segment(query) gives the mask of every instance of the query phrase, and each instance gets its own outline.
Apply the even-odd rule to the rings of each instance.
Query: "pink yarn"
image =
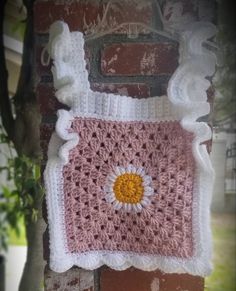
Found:
[[[93,250],[126,251],[145,254],[156,254],[186,258],[192,256],[193,252],[192,223],[192,200],[195,162],[192,153],[192,145],[193,135],[184,130],[177,121],[155,122],[128,122],[104,121],[92,118],[75,118],[72,125],[72,131],[79,133],[80,138],[78,146],[70,151],[69,157],[70,161],[64,168],[64,196],[66,231],[68,251],[72,253],[77,252],[84,252]],[[131,164],[136,167],[142,167],[151,178],[155,194],[151,198],[151,204],[143,209],[140,213],[128,213],[122,209],[117,211],[106,201],[104,188],[107,177],[117,166],[125,167]]]

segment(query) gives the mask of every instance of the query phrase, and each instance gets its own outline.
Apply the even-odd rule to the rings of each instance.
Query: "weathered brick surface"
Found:
[[[184,19],[182,21],[187,21],[187,16],[190,21],[193,20],[197,21],[198,19],[198,6],[196,5],[195,4],[193,0],[166,0],[163,5],[163,15],[165,19],[165,20],[170,21],[170,20],[181,21],[180,19],[180,18]]]
[[[127,0],[125,1],[119,1],[115,2],[110,1],[110,5],[108,11],[107,9],[107,14],[106,21],[104,26],[104,30],[114,28],[119,26],[120,24],[134,22],[144,23],[148,26],[152,26],[152,21],[154,16],[154,12],[152,8],[152,0],[142,0],[136,1],[136,5],[131,1]],[[128,26],[124,26],[119,29],[114,31],[113,33],[128,33]],[[140,26],[138,26],[136,31],[143,33],[148,33],[148,30],[144,29]]]
[[[150,88],[145,84],[118,84],[110,83],[106,84],[102,83],[92,83],[91,85],[91,89],[94,91],[112,93],[116,93],[123,96],[123,95],[128,96],[140,98],[145,97],[149,97],[150,95]]]
[[[50,123],[42,123],[40,127],[40,143],[43,155],[42,162],[43,165],[46,162],[47,158],[47,154],[48,144],[52,134],[55,128],[55,125]]]
[[[44,84],[42,83],[37,86],[36,95],[37,93],[37,99],[41,101],[39,102],[40,108],[41,115],[42,114],[51,114],[55,113],[56,110],[64,108],[64,109],[68,109],[65,105],[60,103],[56,98],[55,95],[55,91],[52,84]]]
[[[94,276],[92,271],[88,271],[77,268],[74,268],[66,272],[62,273],[56,273],[52,271],[48,268],[45,268],[45,291],[94,291]]]
[[[50,26],[54,21],[58,20],[62,20],[68,23],[71,30],[83,30],[85,23],[94,23],[95,20],[101,18],[103,9],[99,2],[94,1],[90,3],[87,1],[54,1],[36,1],[35,6],[35,32],[48,32]]]
[[[176,45],[168,43],[156,43],[152,44],[140,43],[120,43],[118,44],[107,45],[104,49],[102,53],[101,62],[101,70],[104,75],[112,76],[117,75],[129,76],[138,75],[146,75],[171,74],[173,73],[178,64],[178,49]]]
[[[42,123],[40,127],[40,139],[43,140],[47,142],[49,142],[51,136],[53,131],[54,131],[55,127],[55,125],[50,123]]]
[[[106,268],[101,271],[101,281],[100,283],[101,291],[182,291],[199,291],[203,290],[204,286],[204,282],[203,278],[195,276],[191,276],[186,274],[182,275],[174,274],[165,274],[159,271],[151,272],[145,272],[132,268],[119,272]]]
[[[68,23],[71,30],[81,30],[90,33],[100,24],[106,10],[107,5],[107,1],[102,2],[98,1],[55,1],[36,1],[35,8],[35,32],[47,32],[51,23],[57,20],[62,20]],[[152,21],[152,17],[153,13],[152,8],[152,1],[148,0],[147,1],[141,0],[134,6],[132,2],[126,0],[121,3],[117,2],[110,3],[107,12],[106,22],[103,22],[102,29],[107,30],[116,27],[125,22],[140,22],[150,26]],[[128,29],[124,28],[116,31],[115,33],[126,33]],[[143,34],[146,31],[141,30]]]

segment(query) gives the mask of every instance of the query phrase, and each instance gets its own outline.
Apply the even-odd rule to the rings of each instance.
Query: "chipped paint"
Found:
[[[127,88],[123,87],[122,88],[118,88],[118,90],[117,91],[119,95],[128,96],[129,94]]]
[[[86,11],[84,12],[83,21],[83,28],[84,32],[86,35],[91,34],[95,34],[99,32],[100,28],[101,27],[105,24],[102,23],[102,15],[104,15],[106,9],[106,5],[102,5],[102,12],[100,13],[98,13],[97,18],[92,21],[93,22],[87,23],[86,18]]]
[[[185,11],[184,1],[180,0],[167,0],[164,6],[163,13],[163,22],[164,30],[174,32],[182,30],[185,26],[192,22],[196,21],[196,17],[191,13]],[[196,0],[192,0],[193,6]]]
[[[113,62],[117,61],[118,57],[118,55],[116,54],[108,61],[108,65],[112,64]]]
[[[79,284],[80,289],[78,290],[83,291],[84,291],[88,289],[93,288],[94,284],[94,275],[93,271],[91,271],[80,269],[80,286]]]
[[[83,29],[86,35],[93,34],[96,38],[96,34],[103,32],[104,33],[114,30],[123,23],[129,22],[128,20],[132,21],[130,17],[130,9],[132,6],[136,8],[132,10],[132,15],[133,21],[138,21],[141,15],[146,15],[145,12],[149,13],[152,4],[150,0],[146,1],[147,0],[123,0],[123,5],[120,4],[120,1],[116,0],[117,1],[111,1],[106,4],[102,4],[102,11],[101,15],[99,14],[93,22],[87,23],[87,22],[84,16],[83,21]],[[130,33],[130,26],[127,24],[117,30],[117,32]],[[149,31],[143,27],[139,27],[139,33],[146,33]],[[150,20],[150,15],[143,18],[145,23]]]
[[[108,69],[108,73],[115,74],[116,72],[114,69],[110,68]]]
[[[85,291],[90,290],[92,291],[94,287],[94,275],[93,271],[90,271],[84,270],[77,268],[73,268],[75,269],[71,269],[66,272],[62,273],[57,273],[52,271],[48,269],[45,272],[45,291],[53,291],[51,290],[60,291],[67,291],[65,290],[72,291]]]
[[[158,278],[154,278],[150,286],[151,287],[151,291],[159,291],[160,289],[160,283]]]
[[[63,7],[65,15],[70,15],[70,13],[71,15],[70,10],[68,5],[64,5]]]
[[[101,62],[102,67],[107,67],[107,63],[105,59],[103,58]]]
[[[152,73],[154,67],[155,69],[156,63],[155,59],[157,58],[157,52],[156,54],[154,53],[149,53],[145,52],[140,62],[140,71],[143,73],[153,74]],[[149,69],[148,73],[147,70],[147,69]]]

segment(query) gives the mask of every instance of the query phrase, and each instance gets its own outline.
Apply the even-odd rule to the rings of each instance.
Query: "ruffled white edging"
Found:
[[[179,67],[171,79],[169,84],[168,93],[170,100],[178,112],[185,113],[181,121],[183,128],[194,133],[195,137],[193,145],[193,152],[197,165],[193,195],[193,228],[194,254],[191,258],[185,259],[156,255],[139,254],[128,252],[90,251],[82,254],[80,253],[71,254],[67,249],[64,215],[63,172],[63,167],[68,161],[68,156],[69,152],[79,141],[79,137],[75,134],[67,133],[76,114],[73,109],[69,112],[60,109],[56,129],[58,136],[66,142],[61,147],[61,142],[59,138],[54,135],[50,143],[49,150],[50,154],[44,175],[46,188],[50,237],[50,265],[51,269],[57,272],[63,272],[76,265],[85,269],[95,269],[105,264],[114,269],[119,270],[123,270],[131,266],[148,271],[159,269],[168,273],[189,273],[195,275],[205,276],[209,274],[211,270],[211,238],[209,214],[214,172],[205,145],[201,145],[200,143],[210,138],[210,130],[206,124],[196,122],[197,118],[205,114],[209,114],[209,107],[207,103],[205,90],[207,85],[205,77],[212,73],[213,66],[207,70],[208,60],[212,66],[213,56],[202,49],[202,42],[214,33],[214,27],[209,24],[195,24],[190,31],[184,33],[180,47],[182,52]],[[194,93],[197,87],[198,95]],[[201,84],[206,85],[203,89]]]
[[[169,100],[167,96],[158,96],[150,98],[143,98],[139,99],[126,96],[121,96],[116,94],[95,92],[91,90],[88,80],[88,73],[86,69],[86,63],[84,57],[84,42],[83,35],[80,31],[74,32],[70,32],[67,24],[58,20],[51,27],[48,48],[49,53],[53,60],[53,66],[52,70],[53,74],[54,86],[57,90],[55,94],[58,100],[63,103],[68,105],[74,113],[75,116],[88,117],[120,121],[145,120],[153,121],[166,120],[180,120],[182,116],[180,108],[176,109]]]

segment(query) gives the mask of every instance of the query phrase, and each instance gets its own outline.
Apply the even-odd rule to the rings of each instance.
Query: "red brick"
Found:
[[[114,83],[110,83],[106,84],[102,83],[92,83],[91,85],[91,89],[94,91],[102,92],[113,93],[118,94],[124,96],[139,97],[137,98],[148,97],[150,96],[150,88],[145,84],[134,84],[118,83],[120,84]]]
[[[109,29],[114,28],[119,25],[124,23],[137,22],[145,24],[147,26],[152,26],[153,10],[152,5],[152,1],[148,0],[144,1],[139,1],[140,3],[133,1],[122,0],[124,1],[120,1],[114,2],[110,1],[110,7],[108,11],[105,24],[104,29]],[[128,33],[129,28],[128,26],[124,26],[119,29],[114,31],[113,33]],[[140,33],[148,33],[148,31],[141,26],[137,26],[137,31]]]
[[[35,10],[35,32],[48,32],[50,26],[54,21],[58,20],[62,20],[68,23],[71,30],[83,30],[84,24],[84,19],[88,23],[94,23],[95,20],[100,17],[101,19],[102,11],[102,6],[95,2],[90,3],[86,1],[85,3],[74,1],[56,1],[52,0],[48,1],[40,1],[35,2],[34,12]]]
[[[37,93],[37,99],[39,103],[40,107],[40,112],[45,115],[46,114],[50,114],[54,113],[59,109],[63,108],[67,108],[66,106],[58,101],[55,96],[55,91],[52,84],[48,85],[44,84],[39,84],[37,87],[36,91]]]
[[[161,291],[178,291],[182,290],[191,291],[204,291],[204,282],[203,278],[195,276],[184,274],[165,274],[159,271],[150,272],[146,272],[131,268],[127,270],[123,271],[116,271],[106,268],[101,273],[100,283],[102,291]]]
[[[55,126],[56,125],[49,123],[51,124],[46,123],[42,123],[40,127],[40,139],[42,140],[49,141],[52,134],[54,130]]]
[[[44,1],[38,0],[35,4],[35,32],[47,32],[52,23],[57,20],[63,20],[68,23],[71,30],[78,30],[84,31],[87,33],[91,33],[101,20],[106,9],[106,4],[99,3],[99,1],[63,1]],[[115,26],[116,27],[125,22],[141,22],[151,27],[152,17],[152,6],[151,1],[143,1],[138,5],[124,0],[119,2],[110,3],[107,12],[106,20],[103,24],[103,30],[108,30]],[[127,28],[119,29],[116,33],[127,33]],[[145,32],[142,28],[141,32]]]
[[[104,75],[121,75],[125,76],[140,75],[147,75],[172,74],[178,65],[178,49],[176,45],[168,43],[158,43],[152,44],[136,43],[128,44],[113,44],[105,47],[102,53],[101,60],[101,70]]]
[[[54,130],[55,126],[54,124],[49,124],[43,123],[45,124],[41,124],[40,129],[40,144],[42,151],[43,157],[42,162],[45,162],[47,160],[47,156],[48,144],[50,140],[52,134]]]
[[[177,23],[181,22],[181,18],[185,21],[187,20],[186,16],[188,16],[190,21],[197,21],[198,19],[198,5],[195,5],[194,0],[167,0],[164,2],[163,9],[163,16],[166,21],[170,21],[174,23],[176,22]]]
[[[44,274],[45,286],[45,291],[50,291],[54,290],[59,291],[70,291],[74,290],[89,291],[94,291],[94,278],[93,271],[88,271],[77,268],[73,268],[66,272],[62,273],[56,273],[52,271],[47,267],[46,266]]]

